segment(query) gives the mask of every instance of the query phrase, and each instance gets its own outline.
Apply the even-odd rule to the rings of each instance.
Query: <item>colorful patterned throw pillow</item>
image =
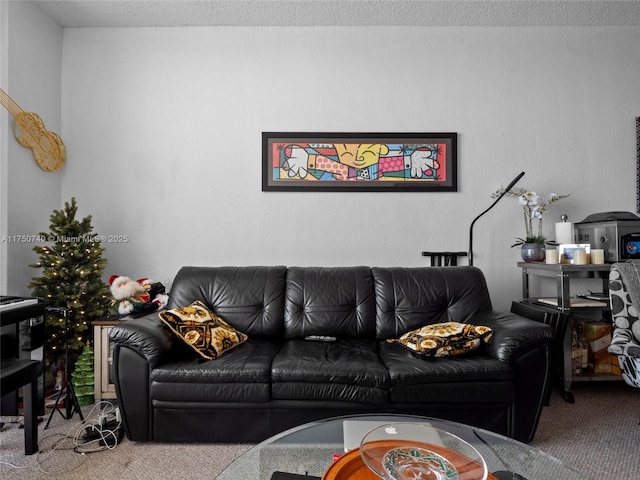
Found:
[[[238,331],[228,324],[224,320],[208,309],[204,303],[197,301],[188,306],[160,312],[159,317],[176,335],[205,359],[216,359],[226,351],[242,343],[248,339],[247,335]]]
[[[491,339],[493,332],[490,327],[452,322],[427,325],[406,333],[398,339],[388,339],[388,343],[397,343],[419,355],[429,357],[440,357],[461,355],[472,351],[478,348],[482,342],[486,343]]]

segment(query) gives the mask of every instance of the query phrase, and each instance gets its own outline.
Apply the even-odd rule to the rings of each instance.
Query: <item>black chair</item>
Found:
[[[462,257],[467,256],[467,252],[457,251],[442,251],[440,252],[424,251],[421,256],[430,257],[431,266],[458,266],[458,257]]]
[[[0,371],[1,381],[0,388],[3,395],[17,390],[23,386],[24,433],[25,437],[25,454],[30,455],[38,452],[38,416],[37,412],[38,396],[38,370],[40,363],[38,360],[21,359],[2,359],[0,366]]]
[[[630,386],[640,389],[640,319],[638,315],[638,307],[637,300],[639,295],[638,286],[640,282],[640,263],[636,260],[630,260],[626,262],[617,262],[612,265],[609,276],[609,291],[613,324],[612,341],[608,348],[608,353],[618,358],[623,380]]]
[[[511,312],[532,320],[546,324],[552,327],[554,331],[554,335],[552,345],[549,354],[549,376],[550,380],[547,385],[544,397],[545,406],[549,406],[551,391],[554,383],[560,383],[564,377],[564,369],[563,365],[564,355],[564,340],[569,319],[568,315],[556,310],[549,309],[543,306],[514,301],[511,306]],[[565,400],[570,401],[571,393],[565,390],[564,393]]]

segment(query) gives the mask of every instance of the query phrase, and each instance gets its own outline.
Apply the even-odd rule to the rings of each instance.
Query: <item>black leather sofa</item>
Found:
[[[414,268],[250,266],[246,267],[183,267],[175,277],[167,308],[184,307],[199,299],[235,328],[247,334],[250,339],[214,360],[205,360],[195,354],[163,324],[156,313],[122,322],[109,332],[113,347],[112,373],[127,438],[136,441],[181,442],[257,442],[300,423],[334,416],[375,412],[393,412],[449,419],[483,428],[526,442],[532,441],[543,405],[552,328],[514,314],[493,312],[484,275],[475,266]],[[463,356],[425,359],[394,343],[386,342],[420,326],[448,321],[485,325],[493,329],[493,339],[479,349]],[[336,336],[336,342],[306,341],[308,335]]]

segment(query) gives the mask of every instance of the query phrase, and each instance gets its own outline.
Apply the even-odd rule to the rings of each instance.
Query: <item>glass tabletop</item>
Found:
[[[489,472],[495,474],[501,479],[519,477],[507,476],[506,471],[515,473],[525,480],[547,480],[555,478],[566,480],[586,480],[588,476],[555,458],[525,444],[492,432],[462,424],[428,417],[380,414],[337,417],[304,424],[276,435],[251,448],[235,460],[215,480],[270,480],[275,471],[320,477],[338,456],[353,448],[358,448],[359,442],[368,430],[384,423],[411,422],[426,423],[460,437],[471,445],[483,456]]]

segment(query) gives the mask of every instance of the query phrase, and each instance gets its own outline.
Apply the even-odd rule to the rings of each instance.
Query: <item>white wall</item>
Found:
[[[23,236],[33,235],[48,230],[49,216],[53,209],[60,208],[62,172],[45,172],[38,167],[30,150],[19,145],[11,132],[12,117],[2,107],[0,125],[2,132],[0,147],[0,209],[1,215],[0,244],[0,294],[27,296],[31,293],[27,286],[32,277],[38,275],[38,271],[27,266],[37,261],[32,242],[24,241]],[[62,49],[63,36],[61,27],[31,2],[0,2],[2,28],[1,39],[0,86],[23,110],[37,113],[42,119],[47,129],[57,133],[61,132],[61,108],[60,104]]]
[[[542,192],[570,193],[572,197],[553,207],[544,229],[552,235],[552,225],[562,212],[577,222],[592,212],[635,209],[635,118],[640,112],[640,28],[234,28],[112,29],[64,29],[62,68],[62,134],[69,156],[62,174],[61,204],[76,196],[80,215],[92,214],[97,232],[109,236],[127,235],[127,243],[106,243],[107,275],[148,276],[159,281],[171,280],[181,265],[427,265],[422,250],[467,250],[469,221],[491,202],[490,193],[523,170],[528,173],[519,184]],[[261,193],[261,131],[418,131],[456,131],[459,135],[459,192],[453,193]],[[520,255],[508,245],[524,232],[519,210],[512,199],[505,199],[474,228],[474,264],[485,271],[495,307],[502,310],[520,295],[520,273],[515,264]],[[30,221],[30,230],[47,229],[49,211]]]
[[[68,145],[69,161],[63,176],[63,201],[76,195],[82,212],[91,213],[99,234],[128,236],[128,243],[107,243],[108,272],[168,280],[185,264],[388,265],[426,265],[421,250],[466,250],[470,220],[490,203],[489,194],[523,170],[527,173],[520,185],[541,191],[572,194],[550,212],[546,232],[552,233],[552,222],[564,211],[576,222],[596,211],[635,209],[634,117],[640,110],[639,30],[630,28],[257,28],[169,29],[67,29],[64,36],[63,77],[63,133]],[[261,131],[457,131],[459,135],[459,193],[261,193]],[[513,200],[506,199],[475,228],[475,264],[485,271],[496,308],[504,307],[521,293],[516,249],[508,249],[514,237],[524,234],[520,213]]]

